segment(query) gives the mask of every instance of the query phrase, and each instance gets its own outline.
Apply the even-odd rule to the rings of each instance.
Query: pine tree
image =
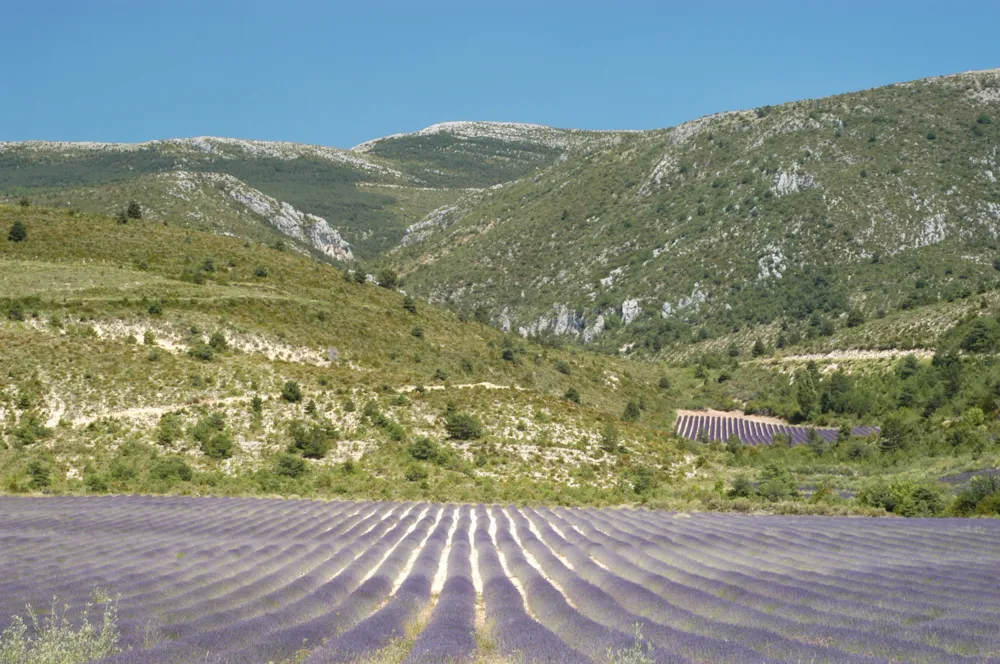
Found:
[[[142,218],[142,210],[140,205],[136,200],[131,200],[128,204],[125,213],[128,219],[134,219],[138,220]]]
[[[8,234],[8,240],[11,242],[22,242],[26,240],[27,236],[27,232],[25,226],[20,220],[16,220],[13,224]]]

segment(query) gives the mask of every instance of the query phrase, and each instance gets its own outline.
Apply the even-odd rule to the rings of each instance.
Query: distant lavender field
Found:
[[[775,435],[784,435],[794,444],[803,444],[809,441],[810,427],[795,426],[762,422],[739,416],[695,415],[680,415],[675,426],[678,435],[691,440],[697,440],[704,436],[710,441],[727,441],[730,436],[736,436],[741,442],[752,445],[773,443]],[[828,442],[836,441],[838,434],[838,428],[818,428],[815,432]],[[878,433],[878,427],[854,427],[851,433],[856,436],[867,436]]]
[[[395,642],[396,662],[467,662],[488,653],[490,661],[557,662],[1000,662],[1000,520],[922,520],[655,513],[648,511],[379,503],[329,503],[283,500],[124,496],[37,498],[0,497],[0,629],[28,603],[47,607],[52,597],[82,607],[95,586],[119,593],[123,646],[132,649],[106,662],[278,662],[308,648],[305,663],[368,661]],[[641,649],[635,649],[634,625],[641,624]]]

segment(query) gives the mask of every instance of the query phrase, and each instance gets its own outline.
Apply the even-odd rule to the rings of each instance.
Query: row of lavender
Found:
[[[292,658],[304,648],[309,663],[365,661],[397,640],[408,648],[405,663],[465,661],[478,655],[478,644],[495,642],[498,653],[525,662],[599,662],[636,646],[635,625],[641,625],[639,644],[650,662],[1000,662],[1000,593],[1000,522],[953,520],[872,520],[707,514],[690,516],[646,511],[376,503],[331,503],[245,499],[135,497],[0,498],[0,628],[28,602],[44,607],[54,595],[73,605],[83,605],[94,586],[120,593],[124,652],[106,662],[267,662]]]
[[[676,429],[678,435],[691,440],[726,441],[732,436],[736,436],[741,442],[752,445],[773,443],[776,434],[784,436],[794,444],[803,444],[808,442],[813,431],[828,442],[834,442],[838,436],[838,430],[834,428],[814,428],[768,423],[737,416],[682,415],[677,418]],[[854,427],[851,432],[854,436],[868,436],[878,433],[878,427]]]

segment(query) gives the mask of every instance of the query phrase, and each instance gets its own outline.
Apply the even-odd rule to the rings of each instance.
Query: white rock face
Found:
[[[707,301],[708,297],[707,293],[696,283],[690,296],[682,297],[675,303],[666,302],[662,305],[661,314],[661,318],[669,318],[680,313],[683,309],[692,308],[697,311],[701,304]]]
[[[583,334],[583,339],[585,343],[589,343],[595,339],[604,330],[605,324],[605,320],[603,315],[599,315],[592,325],[584,329]]]
[[[534,321],[525,326],[519,327],[518,332],[523,337],[535,336],[550,329],[556,335],[571,334],[575,336],[581,333],[586,327],[584,315],[578,312],[571,312],[565,304],[554,304],[552,314],[540,316]]]
[[[765,253],[758,260],[759,269],[758,280],[764,280],[770,278],[780,279],[786,270],[786,260],[780,247],[774,245],[770,245],[765,249]]]
[[[343,240],[338,231],[332,228],[324,218],[300,211],[288,203],[277,200],[247,185],[240,180],[228,174],[210,173],[193,174],[182,171],[169,174],[181,181],[195,181],[199,178],[212,183],[221,184],[227,195],[253,212],[265,218],[281,232],[289,236],[308,243],[326,255],[338,260],[347,261],[353,260],[353,254],[349,244]]]
[[[648,196],[661,186],[663,181],[669,173],[677,169],[677,163],[676,159],[672,153],[668,152],[661,159],[653,168],[639,189],[639,196]]]
[[[627,325],[636,320],[641,313],[641,308],[637,299],[626,299],[622,305],[622,320],[625,325]]]
[[[813,176],[805,173],[801,174],[796,174],[796,165],[793,165],[790,173],[780,169],[773,179],[773,190],[777,196],[781,196],[797,192],[803,189],[813,188],[817,186]]]
[[[404,247],[417,242],[421,242],[433,233],[436,228],[445,228],[450,225],[459,209],[457,206],[442,206],[432,211],[422,220],[410,226],[405,230],[403,237],[399,245]]]

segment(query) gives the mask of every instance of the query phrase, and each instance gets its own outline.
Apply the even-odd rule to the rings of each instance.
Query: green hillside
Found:
[[[412,289],[470,314],[479,308],[481,318],[526,334],[557,333],[592,339],[609,351],[630,343],[655,349],[782,323],[801,339],[827,336],[842,328],[898,310],[961,298],[996,288],[1000,197],[997,145],[1000,140],[1000,73],[994,71],[918,81],[834,97],[706,117],[671,129],[634,134],[604,149],[571,157],[533,177],[493,191],[451,213],[443,228],[426,228],[421,242],[412,242],[391,256]]]

